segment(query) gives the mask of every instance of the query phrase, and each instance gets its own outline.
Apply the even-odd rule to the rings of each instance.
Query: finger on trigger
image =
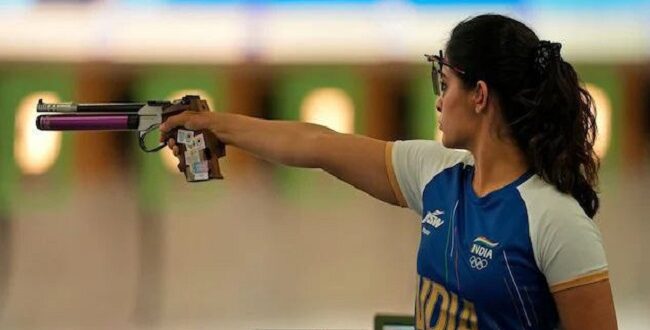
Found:
[[[187,117],[188,113],[186,112],[182,112],[182,113],[168,117],[159,127],[160,131],[166,132],[178,126],[183,126],[183,124],[187,121]]]

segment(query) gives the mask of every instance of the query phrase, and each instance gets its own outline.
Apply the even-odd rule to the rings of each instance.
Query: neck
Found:
[[[499,189],[515,180],[527,171],[528,165],[524,155],[513,140],[504,138],[500,139],[492,134],[486,134],[485,137],[476,142],[470,149],[474,157],[475,165],[475,170],[472,185],[477,196],[485,196],[491,192]]]

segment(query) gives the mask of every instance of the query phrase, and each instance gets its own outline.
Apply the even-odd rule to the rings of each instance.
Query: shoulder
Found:
[[[392,159],[394,162],[399,161],[414,161],[432,168],[442,169],[453,166],[459,163],[469,164],[470,165],[474,163],[473,157],[469,151],[458,149],[450,149],[443,146],[440,142],[431,140],[407,140],[390,142],[388,147],[392,149]]]
[[[519,192],[526,206],[529,217],[529,221],[546,222],[544,223],[560,221],[565,224],[567,221],[574,222],[591,221],[577,201],[570,195],[559,191],[551,184],[545,181],[537,175],[533,175],[530,179],[518,186]]]
[[[473,164],[473,158],[470,152],[465,150],[449,149],[443,146],[440,142],[429,140],[411,140],[399,141],[387,143],[386,154],[386,166],[391,184],[397,198],[402,206],[408,206],[420,214],[422,210],[422,194],[425,186],[438,174],[449,168],[459,164]]]

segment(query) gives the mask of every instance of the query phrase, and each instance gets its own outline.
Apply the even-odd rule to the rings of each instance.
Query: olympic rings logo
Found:
[[[478,270],[481,270],[487,267],[488,265],[488,260],[475,256],[471,256],[469,260],[470,262],[471,267]]]

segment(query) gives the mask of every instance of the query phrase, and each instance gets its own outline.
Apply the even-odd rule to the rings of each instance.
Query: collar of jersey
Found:
[[[473,202],[480,204],[486,204],[499,199],[510,193],[514,190],[521,184],[528,180],[535,173],[531,170],[529,170],[513,181],[506,185],[498,189],[491,192],[484,196],[480,197],[476,194],[472,186],[472,183],[474,175],[475,166],[468,166],[468,180],[466,180],[466,188],[468,192],[469,199]]]

